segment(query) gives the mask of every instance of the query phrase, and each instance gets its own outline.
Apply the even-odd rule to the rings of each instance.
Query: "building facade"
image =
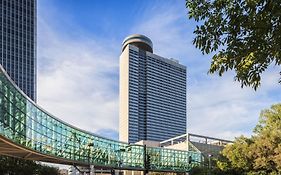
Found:
[[[36,0],[1,0],[0,3],[0,63],[12,79],[23,92],[33,100],[36,101]]]
[[[154,54],[151,40],[143,35],[131,35],[124,40],[122,48],[122,53],[120,57],[120,108],[119,131],[119,139],[126,142],[133,143],[143,140],[162,141],[178,135],[186,133],[186,67],[180,64],[175,59],[167,59]]]

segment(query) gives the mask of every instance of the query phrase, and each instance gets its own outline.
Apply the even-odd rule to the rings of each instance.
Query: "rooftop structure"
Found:
[[[135,34],[131,35],[125,38],[122,44],[122,52],[123,52],[127,45],[130,44],[134,45],[139,48],[145,51],[147,51],[153,53],[153,45],[151,40],[147,37],[143,35],[138,34]]]
[[[160,146],[162,147],[175,149],[180,150],[184,150],[200,152],[204,157],[208,157],[209,155],[216,156],[217,156],[224,147],[228,144],[230,144],[234,142],[228,140],[211,137],[207,136],[202,136],[202,135],[187,133],[189,134],[185,134],[160,142]]]

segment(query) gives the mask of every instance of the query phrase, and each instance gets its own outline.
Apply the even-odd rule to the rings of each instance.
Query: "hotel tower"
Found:
[[[120,97],[119,140],[131,143],[137,142],[141,140],[162,141],[186,133],[186,66],[179,64],[178,60],[164,58],[153,53],[153,45],[151,40],[145,36],[136,34],[127,37],[123,42],[122,51],[120,58]]]

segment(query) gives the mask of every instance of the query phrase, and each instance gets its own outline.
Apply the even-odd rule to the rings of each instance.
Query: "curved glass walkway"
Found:
[[[189,171],[191,167],[198,165],[201,160],[201,154],[199,153],[160,148],[155,148],[129,144],[104,138],[82,130],[68,124],[51,115],[38,106],[27,97],[12,81],[2,67],[0,67],[0,154],[34,160],[73,165],[93,165],[96,167],[112,169],[141,170],[178,172],[185,172]]]

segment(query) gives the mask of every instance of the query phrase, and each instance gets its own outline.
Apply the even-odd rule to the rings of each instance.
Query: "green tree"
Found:
[[[234,168],[230,166],[230,161],[225,157],[221,155],[220,156],[213,158],[211,158],[211,168],[209,165],[209,161],[207,158],[200,166],[192,168],[189,174],[192,175],[209,175],[207,174],[216,175],[241,175],[243,171],[240,169]]]
[[[38,168],[38,175],[59,175],[59,172],[57,168],[52,167],[45,165],[40,165]]]
[[[272,63],[279,66],[281,65],[281,0],[186,0],[186,6],[189,10],[188,13],[189,19],[193,19],[199,23],[194,31],[195,37],[193,44],[202,51],[203,54],[208,54],[212,52],[215,52],[210,66],[209,73],[218,73],[221,77],[225,71],[232,70],[236,71],[235,79],[241,83],[241,87],[246,86],[252,87],[256,90],[260,85],[261,79],[261,75],[268,67]]]
[[[255,144],[253,145],[254,169],[262,169],[267,172],[277,172],[281,173],[281,104],[277,104],[279,105],[274,105],[269,109],[262,111],[261,113],[259,122],[254,131],[256,135],[253,138]]]
[[[53,167],[51,167],[44,165],[39,164],[34,161],[21,159],[17,158],[10,157],[6,156],[0,156],[0,174],[19,175],[58,175],[58,169]]]
[[[224,162],[227,165],[220,169],[223,170],[232,169],[241,170],[239,171],[244,172],[240,174],[254,175],[256,174],[263,175],[276,175],[281,174],[281,104],[275,104],[270,109],[264,110],[261,113],[259,122],[254,130],[254,134],[251,138],[241,137],[237,139],[233,144],[229,145],[224,149],[222,153],[228,160]]]
[[[253,169],[252,164],[253,160],[251,150],[252,152],[252,146],[253,142],[252,139],[250,139],[242,136],[238,138],[237,138],[233,144],[231,145],[226,146],[222,153],[227,159],[226,161],[221,161],[220,164],[222,164],[221,162],[225,163],[224,166],[220,166],[220,168],[224,171],[228,171],[232,169],[239,170],[237,171],[244,172],[248,172],[252,170]]]

